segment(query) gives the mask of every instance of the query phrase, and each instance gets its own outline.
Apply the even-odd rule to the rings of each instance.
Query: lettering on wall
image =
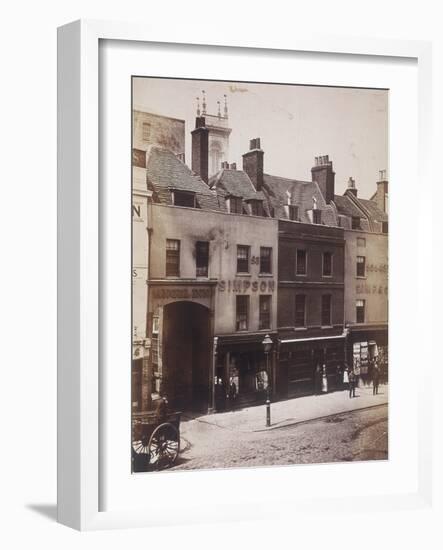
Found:
[[[274,292],[275,288],[275,280],[270,280],[254,281],[238,279],[232,280],[220,280],[218,283],[218,290],[221,292],[228,292],[245,293],[249,291],[256,292],[265,293]]]
[[[211,289],[207,288],[198,288],[181,287],[177,288],[153,288],[153,297],[159,299],[207,299],[211,298]]]
[[[359,294],[372,294],[387,295],[388,293],[388,288],[387,286],[379,285],[360,284],[356,285],[356,293]]]
[[[373,264],[367,264],[366,269],[366,271],[370,272],[374,272],[387,273],[388,271],[388,264],[377,264],[379,265]]]

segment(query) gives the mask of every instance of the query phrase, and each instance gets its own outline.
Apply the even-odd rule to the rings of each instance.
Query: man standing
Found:
[[[351,369],[349,372],[348,378],[349,380],[349,398],[355,397],[355,389],[356,377],[353,370]]]
[[[378,390],[380,377],[380,373],[379,368],[377,362],[374,362],[373,371],[373,395],[377,395],[378,394]]]

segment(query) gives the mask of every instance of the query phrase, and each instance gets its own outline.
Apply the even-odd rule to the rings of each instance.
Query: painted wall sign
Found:
[[[228,292],[245,293],[250,290],[253,292],[259,292],[263,293],[268,292],[274,292],[275,288],[275,280],[270,280],[254,281],[238,279],[232,280],[223,280],[219,281],[218,286],[218,290],[221,292]]]
[[[211,298],[211,289],[205,288],[199,288],[180,287],[176,288],[153,288],[153,297],[159,299],[207,299]]]
[[[387,295],[388,293],[388,288],[389,287],[380,285],[358,284],[360,285],[356,285],[356,293],[359,294],[372,294]]]

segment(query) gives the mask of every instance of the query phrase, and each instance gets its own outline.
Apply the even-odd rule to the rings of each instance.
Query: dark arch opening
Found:
[[[198,411],[207,410],[209,401],[210,383],[209,379],[211,359],[210,354],[210,316],[208,307],[193,302],[182,301],[169,304],[164,307],[163,318],[163,334],[162,341],[163,353],[162,384],[163,392],[167,395],[170,406],[177,410],[194,410]]]

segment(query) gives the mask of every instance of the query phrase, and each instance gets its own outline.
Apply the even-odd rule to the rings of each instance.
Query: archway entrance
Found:
[[[211,362],[210,347],[210,320],[209,309],[197,303],[183,301],[171,303],[164,307],[163,318],[163,331],[162,344],[163,356],[162,385],[171,406],[177,410],[206,410],[209,402],[209,375]]]

